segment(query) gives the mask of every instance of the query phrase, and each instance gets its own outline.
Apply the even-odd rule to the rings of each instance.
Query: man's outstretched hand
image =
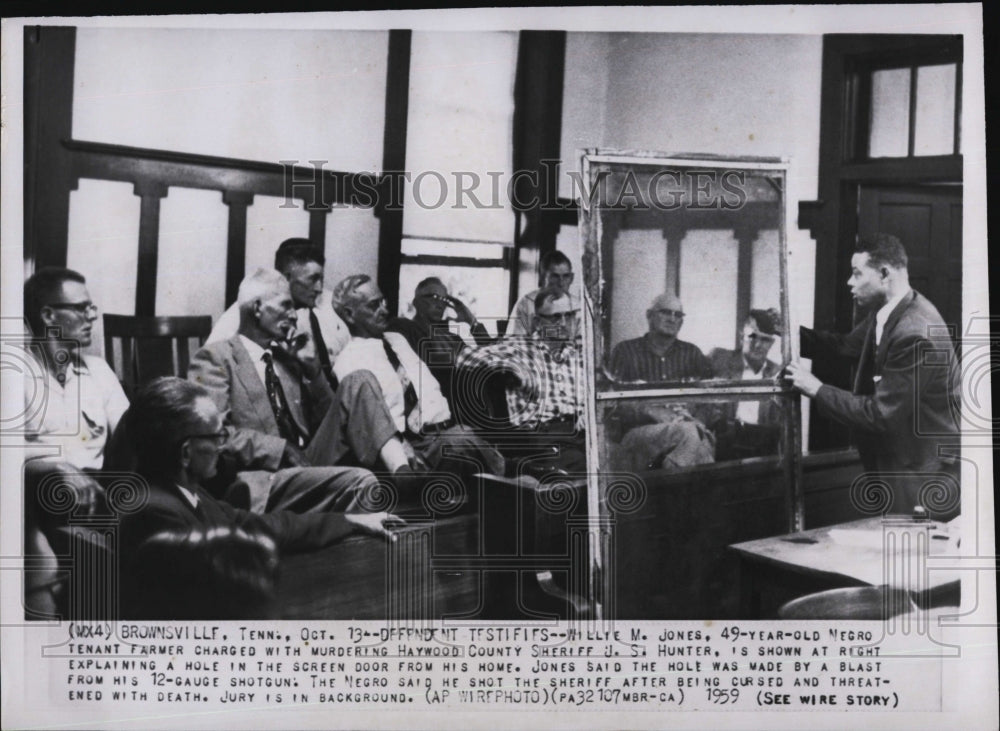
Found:
[[[390,532],[389,528],[405,525],[405,520],[385,511],[376,513],[345,513],[345,519],[356,526],[361,531],[369,534],[395,540],[395,536]]]

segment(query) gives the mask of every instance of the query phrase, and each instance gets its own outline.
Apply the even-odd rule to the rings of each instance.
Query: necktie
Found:
[[[862,395],[869,395],[874,393],[874,384],[873,377],[876,375],[874,365],[876,353],[875,334],[875,328],[874,321],[872,321],[862,351],[859,361],[858,372],[856,382],[855,393]]]
[[[309,315],[310,325],[317,356],[323,372],[332,389],[335,391],[337,387],[337,380],[332,369],[332,365],[327,347],[321,331],[320,324],[314,308],[309,308]]]
[[[395,370],[403,387],[404,403],[404,418],[411,431],[418,432],[420,427],[414,428],[411,426],[410,417],[417,405],[418,397],[415,389],[412,383],[398,357],[387,341],[383,338],[382,342],[386,355],[390,363]]]
[[[279,434],[282,438],[298,446],[303,446],[302,436],[291,417],[284,392],[273,366],[273,360],[272,355],[269,351],[265,351],[262,357],[265,364],[265,384],[268,397],[278,426]]]

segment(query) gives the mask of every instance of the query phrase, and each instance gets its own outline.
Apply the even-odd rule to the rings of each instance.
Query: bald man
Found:
[[[613,451],[612,468],[634,472],[649,469],[663,469],[675,471],[715,461],[715,436],[681,403],[671,401],[619,405],[608,417],[609,422],[618,424],[616,431],[621,435],[619,447]],[[655,297],[646,313],[649,331],[641,337],[619,343],[613,350],[608,369],[613,378],[620,381],[657,383],[712,378],[712,365],[696,345],[679,340],[677,336],[684,320],[683,305],[678,297],[669,292]]]
[[[675,294],[665,293],[655,298],[645,313],[650,330],[641,337],[621,342],[613,350],[608,369],[614,380],[632,382],[668,382],[711,378],[713,374],[711,364],[697,346],[678,339],[678,334],[683,324],[685,313],[680,299]]]

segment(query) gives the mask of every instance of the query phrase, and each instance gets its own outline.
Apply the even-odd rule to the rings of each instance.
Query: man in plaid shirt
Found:
[[[542,288],[535,298],[535,312],[531,334],[523,338],[510,338],[476,349],[467,349],[460,354],[457,364],[460,369],[470,370],[480,368],[502,371],[509,376],[506,392],[510,424],[525,440],[525,445],[536,443],[545,448],[555,447],[554,455],[536,466],[582,472],[586,466],[583,418],[584,390],[581,349],[577,339],[578,329],[577,312],[568,296],[556,288]]]

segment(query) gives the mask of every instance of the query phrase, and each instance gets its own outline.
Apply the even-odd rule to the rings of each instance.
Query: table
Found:
[[[959,542],[957,523],[945,524],[932,521],[919,523],[902,516],[881,516],[730,545],[740,560],[740,615],[747,618],[774,617],[778,606],[788,600],[806,594],[840,587],[889,585],[919,593],[930,592],[958,581],[957,571],[927,570],[927,556],[957,555]]]

